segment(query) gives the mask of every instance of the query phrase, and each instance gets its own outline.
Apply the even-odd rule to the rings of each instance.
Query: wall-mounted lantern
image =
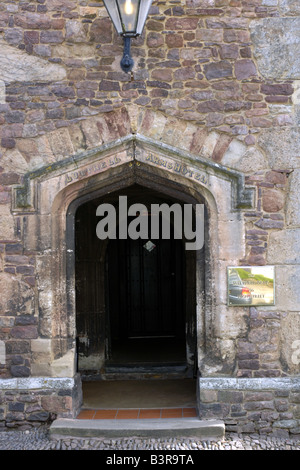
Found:
[[[117,32],[120,35],[124,38],[124,51],[121,63],[122,70],[126,72],[131,72],[134,62],[130,54],[131,37],[132,39],[142,34],[144,26],[152,1],[153,0],[103,0],[105,6]]]

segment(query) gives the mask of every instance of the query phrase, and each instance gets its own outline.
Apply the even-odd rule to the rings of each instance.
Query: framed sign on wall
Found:
[[[266,305],[270,306],[275,304],[275,271],[274,266],[243,266],[231,267],[233,266],[227,268],[227,300],[229,306],[259,306]]]

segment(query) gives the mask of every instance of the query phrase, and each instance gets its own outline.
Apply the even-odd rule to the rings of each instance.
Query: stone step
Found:
[[[219,420],[199,420],[199,418],[161,419],[124,419],[120,420],[112,419],[84,419],[86,420],[75,419],[59,418],[53,422],[50,428],[50,434],[51,438],[56,439],[63,437],[98,438],[131,437],[147,437],[160,438],[183,437],[197,438],[199,440],[222,440],[225,436],[225,426],[223,422]]]

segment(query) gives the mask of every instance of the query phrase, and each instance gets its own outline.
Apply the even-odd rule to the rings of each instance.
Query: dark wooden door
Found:
[[[129,240],[110,240],[108,248],[108,306],[112,339],[126,339],[144,337],[184,337],[184,254],[181,240]]]
[[[75,264],[76,286],[76,324],[77,336],[86,339],[80,342],[79,348],[78,352],[86,356],[99,353],[105,340],[105,333],[104,288],[104,272],[103,261],[101,261],[101,241],[95,236],[97,223],[95,206],[91,203],[81,206],[78,210],[76,216],[75,228],[76,234],[75,240],[76,244],[76,260]]]

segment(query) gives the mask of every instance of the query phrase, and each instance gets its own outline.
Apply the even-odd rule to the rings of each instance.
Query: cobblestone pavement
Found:
[[[256,435],[239,436],[235,434],[228,434],[223,441],[200,441],[196,439],[188,438],[166,438],[162,439],[144,438],[117,438],[113,439],[97,438],[64,438],[57,440],[50,440],[47,428],[31,431],[6,431],[0,432],[0,450],[105,450],[109,451],[122,450],[167,450],[171,451],[210,450],[300,450],[300,437],[295,437],[288,439],[284,439],[272,437],[263,437]]]

